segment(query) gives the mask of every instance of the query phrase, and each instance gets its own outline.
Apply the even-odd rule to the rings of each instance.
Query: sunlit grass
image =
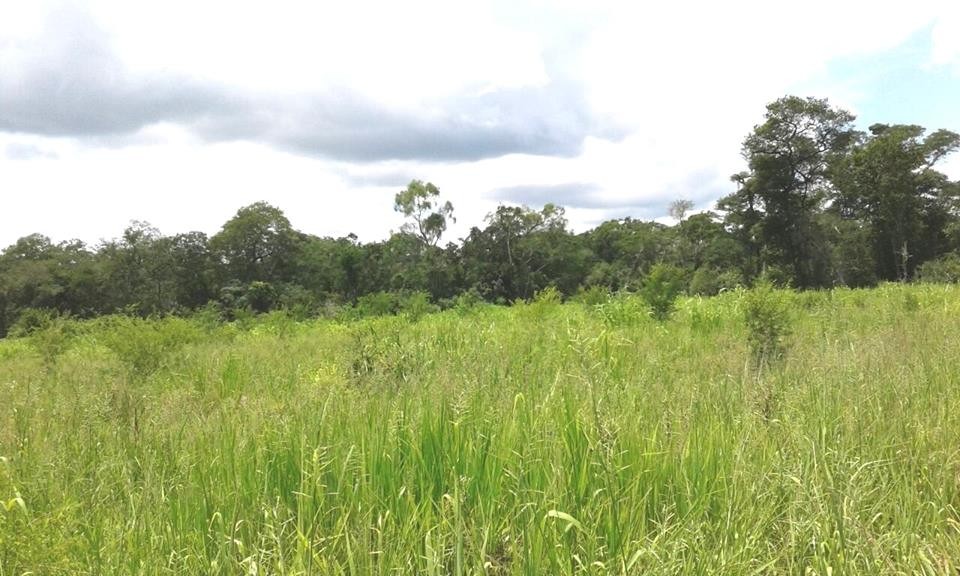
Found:
[[[788,294],[793,324],[783,361],[757,369],[748,348],[741,292],[680,302],[672,320],[660,324],[643,315],[635,298],[620,297],[598,307],[543,302],[506,309],[486,307],[433,314],[412,322],[404,317],[298,324],[275,316],[247,329],[206,327],[182,321],[140,322],[110,320],[81,326],[53,361],[24,339],[0,343],[0,575],[47,574],[954,574],[960,559],[960,290],[933,286],[887,286],[874,290]]]

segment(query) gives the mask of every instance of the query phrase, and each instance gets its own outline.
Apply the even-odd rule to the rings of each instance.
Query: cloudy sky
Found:
[[[563,204],[576,231],[613,217],[663,218],[670,199],[687,198],[702,210],[731,190],[727,176],[743,168],[739,142],[762,117],[765,104],[785,94],[823,97],[858,114],[858,124],[907,122],[960,131],[960,8],[955,0],[865,3],[818,0],[802,2],[577,2],[560,0],[351,2],[121,1],[56,2],[0,0],[0,247],[31,232],[90,241],[118,236],[131,220],[147,220],[167,234],[197,229],[212,234],[240,207],[262,199],[282,208],[297,228],[320,236],[356,233],[364,241],[380,239],[402,223],[392,209],[392,195],[413,178],[433,181],[455,205],[458,222],[450,239],[461,236],[499,204]],[[960,178],[960,154],[941,167],[954,178]]]

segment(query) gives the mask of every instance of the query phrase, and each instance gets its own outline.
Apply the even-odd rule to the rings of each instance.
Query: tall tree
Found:
[[[188,232],[173,236],[168,242],[172,264],[175,297],[178,307],[188,309],[195,309],[205,304],[215,296],[214,261],[210,250],[207,235],[201,232]]]
[[[945,175],[933,169],[938,162],[960,146],[960,135],[946,130],[939,130],[924,138],[925,129],[915,125],[894,125],[876,124],[871,126],[869,137],[849,154],[838,161],[834,170],[835,200],[841,216],[863,222],[869,231],[878,277],[887,280],[905,280],[912,277],[917,266],[925,260],[938,257],[947,246],[947,228],[951,220],[951,208],[956,200],[954,187]]]
[[[577,287],[587,273],[590,254],[567,229],[564,208],[549,203],[540,210],[514,206],[501,206],[487,217],[487,226],[482,230],[474,227],[462,247],[462,263],[467,283],[489,299],[509,301],[519,298],[528,298],[552,283],[560,290],[569,293]]]
[[[822,207],[830,187],[828,176],[831,162],[846,151],[858,135],[852,127],[854,116],[848,112],[831,107],[826,100],[786,96],[768,105],[764,123],[756,127],[744,141],[742,151],[750,169],[748,173],[737,176],[741,188],[732,196],[722,200],[719,206],[732,212],[730,218],[733,223],[750,227],[745,231],[759,246],[759,256],[764,263],[778,266],[800,287],[822,286],[830,282],[829,261],[823,256],[830,253],[823,245],[823,235],[816,216]]]
[[[48,308],[75,315],[85,316],[109,310],[104,307],[103,292],[95,256],[81,241],[62,242],[55,245],[45,236],[34,234],[20,239],[0,253],[0,338],[4,335],[24,309],[31,308]]]
[[[173,311],[176,307],[174,268],[170,239],[162,235],[160,231],[146,222],[134,221],[125,229],[121,239],[107,243],[101,250],[109,280],[108,292],[111,294],[114,308],[130,308],[141,314],[161,314]]]
[[[439,242],[448,225],[448,221],[455,221],[453,217],[453,205],[448,201],[441,203],[438,198],[440,193],[439,189],[433,184],[429,182],[425,183],[419,180],[412,180],[405,189],[397,193],[395,197],[394,210],[403,214],[410,220],[403,226],[402,230],[417,237],[427,246],[436,246]]]
[[[257,202],[239,210],[210,241],[210,248],[223,268],[225,281],[236,281],[247,283],[255,281],[282,282],[290,278],[302,236],[292,226],[281,210],[264,202]]]
[[[670,203],[668,210],[669,216],[678,222],[683,221],[689,211],[694,208],[694,203],[687,199],[676,199]]]

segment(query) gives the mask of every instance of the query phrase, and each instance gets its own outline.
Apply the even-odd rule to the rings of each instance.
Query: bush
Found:
[[[641,299],[624,292],[620,292],[610,298],[605,302],[594,307],[605,324],[611,327],[622,327],[635,325],[639,322],[648,321],[649,316],[645,302]]]
[[[281,286],[278,298],[278,302],[279,308],[283,310],[296,320],[306,320],[316,316],[319,308],[319,302],[316,296],[312,292],[301,286],[294,284],[285,284]]]
[[[716,268],[710,267],[701,267],[695,271],[690,281],[689,291],[691,295],[713,296],[722,292],[736,289],[739,286],[743,285],[742,277],[739,272],[732,270],[722,271]]]
[[[589,306],[593,306],[602,304],[606,302],[610,299],[610,290],[605,286],[597,285],[586,287],[581,287],[573,300]]]
[[[132,377],[142,379],[158,370],[171,353],[188,344],[200,341],[207,335],[197,324],[183,318],[149,319],[121,316],[109,316],[96,320],[97,328],[94,332],[98,342],[110,349],[125,366]]]
[[[640,294],[650,308],[651,314],[655,319],[663,321],[669,318],[675,307],[676,300],[682,291],[685,283],[683,270],[675,266],[664,264],[656,264],[650,270],[643,282]]]
[[[40,308],[25,308],[20,313],[16,320],[10,328],[9,332],[9,336],[14,337],[25,337],[29,336],[35,332],[46,329],[56,322],[60,318],[59,313],[55,310]]]
[[[422,292],[399,293],[391,292],[378,292],[360,296],[352,310],[345,312],[344,317],[357,319],[370,317],[391,316],[401,314],[414,322],[426,314],[438,311],[439,307],[431,302],[429,294]]]
[[[956,253],[951,253],[936,260],[932,260],[924,263],[918,268],[918,277],[922,282],[933,283],[960,283],[960,256]]]
[[[355,315],[361,318],[383,316],[396,314],[400,308],[400,298],[397,294],[389,292],[376,292],[364,295],[358,298],[354,308]]]
[[[247,286],[244,297],[246,306],[256,313],[265,313],[272,310],[277,306],[278,296],[276,288],[270,282],[254,281]]]
[[[750,350],[753,358],[758,367],[780,360],[786,353],[791,321],[788,304],[782,291],[776,290],[768,280],[759,280],[753,288],[745,293],[744,306],[744,318],[748,332],[747,337]]]
[[[437,306],[431,303],[429,294],[423,292],[414,292],[400,299],[399,311],[411,321],[416,321],[425,315],[440,310]]]
[[[483,306],[485,302],[482,296],[476,288],[471,289],[458,295],[454,300],[453,309],[459,314],[464,315],[474,311]]]
[[[28,309],[19,319],[11,331],[11,335],[28,338],[31,346],[42,356],[45,368],[49,371],[54,367],[58,358],[68,349],[77,333],[77,324],[65,317],[61,317],[56,311]]]

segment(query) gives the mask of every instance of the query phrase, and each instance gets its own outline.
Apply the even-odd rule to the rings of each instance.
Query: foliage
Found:
[[[600,305],[608,301],[611,295],[609,290],[605,286],[597,285],[587,287],[581,287],[573,300],[584,304],[588,306],[593,306]]]
[[[751,171],[734,177],[740,186],[735,195],[721,202],[725,209],[736,213],[734,222],[739,225],[742,237],[761,261],[760,266],[768,262],[789,271],[792,283],[803,288],[827,285],[829,281],[829,264],[822,246],[823,232],[816,217],[823,204],[828,187],[830,163],[845,152],[855,140],[856,134],[852,127],[854,116],[846,111],[831,107],[826,100],[787,96],[768,105],[764,123],[756,127],[743,143],[743,153]]]
[[[919,277],[923,282],[934,283],[960,283],[960,254],[954,253],[950,253],[936,260],[929,261],[920,266],[918,273]]]
[[[32,346],[41,356],[48,371],[52,370],[57,360],[69,347],[77,332],[77,327],[69,318],[63,317],[54,311],[43,309],[27,309],[20,317],[11,330],[11,336],[17,337],[28,338]]]
[[[833,179],[837,187],[836,201],[845,217],[862,222],[869,230],[872,255],[880,279],[887,280],[905,280],[912,277],[919,262],[935,257],[944,249],[943,236],[955,194],[947,177],[933,169],[936,163],[960,146],[960,135],[946,130],[939,130],[923,138],[925,129],[919,126],[874,124],[870,128],[869,138],[835,163]]]
[[[683,290],[685,283],[683,270],[667,264],[655,264],[644,279],[640,294],[650,308],[651,316],[660,321],[667,320],[673,312],[676,300]]]
[[[42,308],[27,308],[22,310],[17,320],[10,329],[9,334],[13,337],[27,337],[34,333],[48,328],[60,318],[59,311]]]
[[[210,239],[210,249],[221,264],[220,275],[226,279],[246,283],[257,281],[284,281],[289,280],[300,241],[299,235],[292,227],[288,219],[279,209],[264,202],[259,202],[240,209],[233,218],[226,222],[220,231]]]
[[[100,318],[96,322],[94,330],[96,341],[112,351],[125,367],[132,378],[142,379],[157,371],[169,357],[173,353],[186,345],[200,341],[204,336],[203,331],[195,324],[188,320],[179,318],[169,318],[162,320],[137,318],[117,315]]]
[[[361,296],[357,301],[354,307],[354,311],[358,317],[372,317],[390,315],[396,314],[400,310],[401,304],[401,298],[399,294],[388,292],[378,292]]]
[[[723,271],[717,268],[706,266],[697,269],[691,277],[688,290],[692,295],[712,296],[725,291],[733,290],[743,285],[743,280],[738,271],[734,270],[727,270]]]
[[[448,201],[441,204],[438,199],[440,192],[436,186],[429,182],[425,184],[419,180],[411,180],[406,189],[396,194],[394,207],[395,211],[399,212],[411,220],[403,226],[403,231],[417,237],[427,246],[436,246],[447,228],[449,221],[456,221],[453,217],[453,205]]]
[[[401,301],[400,306],[400,312],[412,321],[417,321],[425,315],[437,311],[438,307],[431,303],[429,294],[422,292],[413,292],[405,296]]]
[[[788,348],[788,341],[791,331],[791,316],[785,292],[774,288],[773,284],[764,279],[755,284],[751,290],[745,292],[743,303],[744,319],[747,330],[747,340],[751,354],[757,366],[769,365],[782,359]]]
[[[648,304],[642,299],[625,292],[619,292],[603,303],[595,305],[594,309],[605,325],[618,328],[632,326],[642,322],[650,317],[650,309]]]
[[[188,315],[214,303],[223,319],[244,331],[257,323],[254,316],[282,310],[298,319],[402,314],[406,296],[423,293],[410,302],[408,316],[416,318],[435,305],[454,306],[461,295],[497,304],[532,301],[540,291],[554,286],[562,299],[580,298],[601,305],[604,292],[634,291],[650,296],[656,317],[668,317],[671,290],[700,296],[718,294],[766,276],[780,285],[804,289],[838,286],[868,287],[887,280],[951,279],[951,256],[960,250],[960,185],[935,169],[960,147],[960,134],[912,125],[873,124],[867,134],[853,130],[853,115],[821,99],[786,96],[768,104],[763,121],[747,134],[741,147],[747,169],[731,177],[733,193],[717,201],[715,210],[691,214],[692,201],[679,199],[669,205],[674,225],[623,217],[576,234],[569,228],[564,207],[549,202],[537,207],[500,205],[458,242],[440,243],[453,219],[453,206],[433,183],[413,180],[393,197],[393,208],[406,219],[401,230],[382,240],[361,243],[353,233],[339,238],[313,236],[295,229],[281,209],[261,201],[241,208],[210,238],[198,231],[166,236],[147,222],[132,222],[118,237],[90,247],[79,241],[54,242],[39,233],[26,236],[0,252],[0,338],[8,334],[22,316],[25,327],[35,320],[33,309],[47,309],[75,319],[120,314],[141,317]],[[656,265],[672,266],[680,283],[654,281]]]

